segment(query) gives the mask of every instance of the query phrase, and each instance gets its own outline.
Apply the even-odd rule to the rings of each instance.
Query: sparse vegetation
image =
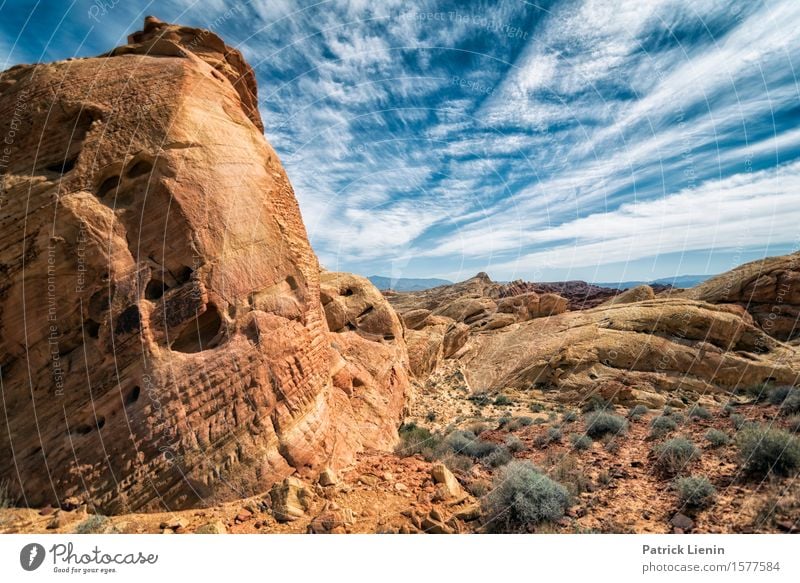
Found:
[[[800,432],[800,415],[795,415],[787,419],[787,428],[790,432],[795,433]]]
[[[494,403],[494,405],[499,406],[508,406],[513,404],[513,402],[510,398],[505,395],[499,395],[495,398]]]
[[[516,453],[524,450],[525,446],[523,442],[517,437],[513,435],[508,435],[505,440],[505,445],[511,453]]]
[[[791,415],[800,413],[800,389],[789,386],[780,386],[772,388],[768,395],[768,400],[771,404],[779,406],[779,410],[782,415]]]
[[[575,410],[570,410],[563,413],[562,418],[562,423],[570,423],[575,422],[578,418],[578,414]]]
[[[484,511],[489,519],[488,525],[491,530],[503,532],[526,531],[541,523],[555,521],[563,517],[570,503],[569,494],[564,486],[544,475],[528,461],[515,461],[510,463],[497,474],[493,489],[483,500]]]
[[[672,417],[661,415],[653,419],[651,423],[651,436],[658,438],[665,436],[677,428],[677,424]]]
[[[711,419],[712,415],[707,409],[699,405],[695,405],[689,409],[688,414],[690,418],[697,419],[701,419],[706,420]]]
[[[644,405],[640,404],[631,408],[628,413],[628,418],[633,421],[638,420],[649,412],[649,408]]]
[[[570,442],[574,450],[578,451],[582,451],[590,449],[593,443],[591,438],[584,434],[576,434],[578,433],[570,435]]]
[[[402,424],[398,431],[400,442],[396,449],[396,454],[406,457],[421,453],[426,459],[433,459],[435,450],[440,441],[439,437],[432,434],[428,429],[418,426],[415,423],[411,422]]]
[[[741,429],[747,422],[746,418],[740,414],[736,413],[731,415],[730,414],[730,419],[733,426],[737,431]]]
[[[426,415],[426,420],[429,422],[433,422],[435,421],[437,417],[435,412],[433,411],[428,411]]]
[[[751,474],[762,477],[772,474],[783,476],[794,476],[800,469],[800,440],[786,431],[777,428],[752,424],[742,429],[737,436],[737,444],[739,448],[739,452],[745,471]]]
[[[491,488],[491,484],[487,480],[478,478],[470,481],[466,484],[466,488],[468,492],[477,498],[481,498],[487,494]]]
[[[501,418],[501,427],[502,427],[509,431],[513,431],[532,425],[534,422],[534,418],[526,416],[519,417]],[[502,419],[506,419],[506,423],[502,423]]]
[[[581,408],[584,413],[595,411],[605,411],[613,409],[611,402],[598,395],[592,395],[582,406]]]
[[[559,455],[555,460],[547,458],[546,463],[551,462],[552,466],[547,474],[554,480],[567,488],[571,496],[576,496],[587,490],[591,481],[584,472],[577,458],[571,455]]]
[[[692,508],[702,508],[710,506],[713,502],[716,495],[716,490],[707,478],[700,476],[691,476],[675,479],[674,486],[677,492],[680,503],[685,506]]]
[[[513,457],[508,447],[500,445],[498,445],[488,455],[484,456],[483,461],[484,465],[494,468],[502,466],[510,462],[513,458]]]
[[[597,439],[602,437],[607,434],[619,434],[624,432],[627,427],[627,421],[622,417],[602,410],[587,414],[585,418],[586,426],[586,434],[593,439]]]
[[[484,391],[476,391],[469,396],[468,399],[480,407],[489,404],[492,400],[488,392]]]
[[[656,446],[653,451],[656,457],[656,467],[665,473],[674,474],[678,473],[684,469],[689,463],[699,455],[698,449],[689,439],[682,437],[676,437]]]
[[[730,437],[724,432],[715,428],[711,428],[706,432],[705,437],[709,443],[711,447],[721,447],[727,445],[730,441]]]
[[[102,515],[92,515],[76,526],[75,531],[76,534],[99,534],[107,532],[109,525],[109,519]]]
[[[544,405],[538,402],[531,402],[529,406],[530,411],[535,413],[542,412],[544,409]]]

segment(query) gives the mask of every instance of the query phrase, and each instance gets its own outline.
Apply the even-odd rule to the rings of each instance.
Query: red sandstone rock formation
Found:
[[[0,134],[13,137],[3,160],[0,205],[0,367],[5,426],[0,433],[0,475],[9,479],[16,502],[35,506],[83,499],[104,512],[206,505],[267,490],[272,483],[292,473],[311,474],[325,466],[342,467],[359,448],[392,446],[407,384],[402,337],[374,363],[367,354],[329,332],[320,300],[318,261],[310,248],[294,194],[275,152],[263,138],[253,73],[240,54],[208,31],[168,25],[148,17],[143,30],[103,57],[13,68],[0,75]],[[331,379],[342,357],[371,381],[350,392]]]

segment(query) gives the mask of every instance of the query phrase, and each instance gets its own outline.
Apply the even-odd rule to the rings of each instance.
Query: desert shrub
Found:
[[[490,529],[503,532],[525,531],[531,527],[542,523],[555,521],[563,517],[570,503],[569,494],[564,486],[544,475],[528,461],[514,461],[505,466],[498,474],[494,483],[494,488],[483,500],[484,511],[489,520]]]
[[[730,441],[730,437],[726,433],[722,431],[717,429],[711,428],[706,432],[705,437],[706,439],[712,447],[721,447],[728,444]]]
[[[576,496],[588,490],[591,481],[584,472],[577,458],[571,455],[559,456],[557,460],[549,470],[548,475],[554,480],[567,488],[571,496]]]
[[[640,404],[631,408],[628,413],[628,418],[632,420],[637,420],[648,413],[649,411],[648,407],[644,405]]]
[[[433,422],[435,421],[437,417],[435,412],[431,410],[427,412],[426,416],[426,420],[429,422]]]
[[[529,406],[530,411],[536,413],[541,412],[544,410],[544,406],[542,403],[536,402],[532,402]]]
[[[110,525],[107,517],[100,515],[92,515],[76,526],[75,531],[76,534],[98,534],[106,532]]]
[[[723,415],[728,416],[733,415],[731,414],[735,413],[736,408],[735,407],[732,403],[728,402],[723,406],[722,411]]]
[[[468,398],[468,400],[473,401],[476,405],[481,406],[489,404],[491,402],[491,398],[487,391],[478,391],[471,394]]]
[[[465,486],[468,492],[477,498],[481,498],[486,495],[489,491],[491,487],[490,482],[484,479],[479,478],[469,481]]]
[[[534,441],[535,445],[539,447],[543,447],[551,443],[556,442],[560,442],[563,436],[560,428],[556,427],[549,427],[547,431],[540,435],[536,437]]]
[[[679,472],[693,459],[699,455],[697,447],[690,440],[683,437],[677,437],[666,441],[658,445],[653,449],[656,456],[656,466],[661,470],[667,473],[674,474]]]
[[[705,408],[699,405],[695,405],[689,409],[688,414],[690,418],[694,418],[707,420],[712,417],[711,413]]]
[[[800,389],[789,386],[780,386],[772,389],[768,395],[768,399],[771,404],[779,405],[779,410],[782,415],[791,415],[800,413]]]
[[[534,419],[532,417],[524,416],[519,417],[515,417],[509,418],[504,427],[510,431],[514,431],[524,427],[530,426],[534,423]]]
[[[743,427],[747,422],[746,418],[742,415],[737,413],[730,415],[730,419],[733,426],[737,431],[743,428]]]
[[[711,505],[716,495],[716,490],[706,477],[700,476],[691,476],[676,479],[674,483],[674,488],[676,489],[680,503],[685,506],[695,508],[702,508]]]
[[[513,435],[508,435],[505,440],[505,445],[512,453],[516,453],[524,450],[525,446],[523,442],[517,437]]]
[[[512,404],[513,402],[510,398],[505,395],[498,395],[495,399],[494,401],[494,405],[499,406],[507,406]]]
[[[800,432],[800,415],[795,415],[788,418],[787,421],[787,429],[791,432],[796,433]]]
[[[511,423],[513,418],[509,416],[503,416],[498,419],[498,428],[501,429],[506,428],[508,427],[509,423]]]
[[[575,422],[578,418],[578,414],[575,410],[571,410],[563,413],[562,418],[562,423],[570,423]]]
[[[513,458],[512,454],[508,447],[501,445],[495,445],[494,449],[488,454],[482,458],[482,462],[489,467],[496,468],[504,465],[510,462]]]
[[[676,424],[681,425],[685,422],[685,416],[681,413],[677,411],[673,411],[669,416],[672,420],[676,422]]]
[[[605,450],[611,453],[617,453],[620,449],[620,440],[616,438],[613,434],[607,434],[601,440],[603,444]]]
[[[763,401],[776,388],[768,383],[760,384],[738,387],[735,392],[746,396],[757,402]]]
[[[465,473],[471,470],[474,463],[472,458],[464,455],[452,454],[443,457],[443,463],[452,471]]]
[[[533,424],[536,425],[540,425],[545,424],[547,423],[547,419],[543,418],[535,418]]]
[[[479,435],[484,432],[492,428],[491,425],[483,421],[474,421],[465,426],[465,429],[475,434],[475,435]]]
[[[583,404],[581,408],[584,413],[595,411],[606,411],[612,409],[612,403],[608,400],[598,395],[592,395]]]
[[[661,415],[653,419],[651,423],[651,435],[658,438],[666,435],[677,428],[677,424],[673,417]]]
[[[573,449],[580,451],[587,450],[591,448],[593,442],[591,438],[584,434],[576,434],[571,434],[569,439]]]
[[[673,414],[674,413],[674,409],[673,407],[669,405],[665,405],[663,408],[662,413],[664,416],[668,416]]]
[[[396,453],[404,457],[420,454],[430,459],[440,440],[438,436],[434,436],[428,429],[418,426],[411,421],[410,423],[405,423],[399,428],[398,433],[400,438],[400,442],[396,449]]]
[[[627,427],[627,422],[623,417],[601,410],[587,414],[585,418],[586,426],[586,432],[591,438],[596,439],[608,434],[618,434],[624,432]]]
[[[800,468],[800,440],[784,430],[756,424],[744,428],[737,434],[737,443],[745,471],[749,473],[763,477],[771,473],[776,475],[787,476],[793,476]]]

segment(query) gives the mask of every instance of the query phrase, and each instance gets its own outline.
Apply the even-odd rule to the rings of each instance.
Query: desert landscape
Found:
[[[148,19],[127,43],[97,57],[12,67],[0,74],[0,135],[14,135],[3,157],[0,244],[0,375],[4,429],[0,433],[0,533],[795,533],[800,531],[800,329],[800,252],[751,261],[688,289],[662,285],[617,289],[578,282],[495,281],[483,271],[464,281],[416,291],[380,290],[361,275],[326,270],[313,251],[288,174],[264,134],[255,74],[243,55],[213,32]]]

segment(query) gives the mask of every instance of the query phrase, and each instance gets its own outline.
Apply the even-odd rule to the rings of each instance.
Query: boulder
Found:
[[[447,499],[464,497],[464,492],[458,481],[451,471],[443,463],[436,463],[431,469],[431,476],[435,483],[442,486]]]
[[[270,491],[270,496],[272,504],[273,516],[280,522],[287,522],[296,520],[305,516],[306,512],[310,508],[313,495],[309,489],[305,487],[302,481],[291,476],[286,478],[280,484],[274,484]]]

